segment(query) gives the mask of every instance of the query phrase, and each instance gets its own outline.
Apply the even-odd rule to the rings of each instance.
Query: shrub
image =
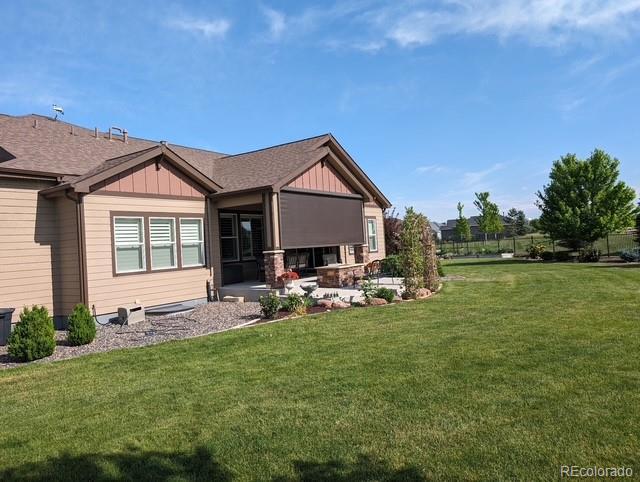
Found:
[[[437,259],[437,269],[439,277],[444,277],[445,275],[443,267],[440,259]]]
[[[8,353],[10,357],[16,360],[24,362],[40,359],[52,355],[55,349],[55,332],[52,318],[45,307],[34,306],[30,309],[25,307],[20,315],[20,319],[15,328],[9,336],[8,345]]]
[[[291,313],[298,313],[303,307],[306,313],[306,307],[304,299],[301,295],[294,293],[290,293],[287,297],[282,304],[283,309]]]
[[[632,248],[634,249],[624,250],[620,255],[621,259],[625,261],[626,262],[640,262],[640,248]]]
[[[556,251],[554,255],[554,259],[557,261],[562,262],[567,262],[571,260],[571,255],[569,251]]]
[[[540,259],[542,255],[545,251],[547,247],[543,244],[539,243],[537,244],[532,244],[527,247],[526,250],[530,259]]]
[[[399,255],[392,255],[388,256],[381,261],[381,269],[384,274],[389,275],[402,277],[403,275],[401,260]]]
[[[269,295],[260,297],[259,300],[260,305],[263,316],[268,319],[273,319],[277,314],[281,304],[279,296],[275,292],[271,292]]]
[[[392,303],[394,301],[396,294],[394,290],[385,287],[381,287],[376,290],[375,295],[376,298],[380,298],[385,299],[388,303]]]
[[[96,334],[96,326],[92,315],[88,308],[83,304],[79,304],[75,306],[73,311],[69,317],[67,339],[70,345],[75,346],[83,345],[91,343],[94,339]]]
[[[582,249],[580,252],[578,258],[579,262],[595,262],[599,261],[601,254],[599,250],[592,247]]]
[[[363,282],[362,287],[363,295],[366,303],[367,302],[368,303],[371,298],[375,296],[375,291],[376,293],[377,289],[372,280],[368,279],[367,279]]]
[[[550,261],[554,260],[554,253],[550,251],[544,251],[540,256],[543,261]]]

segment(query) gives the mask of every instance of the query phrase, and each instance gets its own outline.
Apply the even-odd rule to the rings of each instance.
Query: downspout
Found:
[[[83,197],[79,195],[71,196],[68,190],[65,193],[65,197],[74,202],[76,210],[76,235],[78,246],[77,245],[79,261],[78,259],[80,290],[80,302],[86,306],[88,303],[87,266],[86,259],[85,225],[84,220]]]

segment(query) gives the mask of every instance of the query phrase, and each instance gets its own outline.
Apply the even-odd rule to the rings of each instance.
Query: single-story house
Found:
[[[39,115],[14,116],[0,115],[0,307],[15,307],[14,321],[23,305],[44,304],[59,319],[64,319],[79,301],[101,315],[114,314],[119,306],[136,302],[151,306],[205,299],[209,289],[262,278],[269,286],[277,287],[286,268],[308,270],[331,263],[363,263],[385,256],[383,212],[391,203],[331,134],[327,134],[245,153],[232,155],[131,137],[125,129],[88,129]]]
[[[456,233],[457,219],[450,219],[440,225],[440,236],[442,241],[458,241],[460,236]],[[468,219],[473,240],[480,240],[484,239],[484,235],[481,230],[479,224],[479,216],[470,216]],[[505,216],[500,216],[504,226],[510,226],[510,219]],[[503,238],[504,233],[489,235],[493,239]]]

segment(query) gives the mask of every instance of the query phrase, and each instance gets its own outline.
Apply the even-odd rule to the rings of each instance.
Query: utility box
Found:
[[[11,322],[13,313],[16,310],[13,308],[0,308],[0,345],[6,345],[8,341],[9,336],[11,332],[12,324]]]
[[[130,325],[145,321],[146,318],[144,306],[140,304],[132,304],[131,305],[127,305],[118,308],[118,318],[120,323],[123,324]]]

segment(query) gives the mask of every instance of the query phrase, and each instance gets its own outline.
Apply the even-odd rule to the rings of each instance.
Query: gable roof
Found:
[[[233,155],[176,145],[167,146],[155,141],[131,137],[125,142],[120,135],[109,140],[107,133],[100,132],[96,138],[95,131],[40,115],[12,116],[0,114],[0,171],[34,173],[58,178],[62,185],[73,187],[106,171],[111,173],[121,165],[126,165],[162,146],[164,155],[173,155],[177,163],[184,162],[209,179],[218,194],[261,189],[277,189],[290,180],[302,169],[307,168],[326,157],[347,170],[347,174],[356,185],[370,193],[375,200],[384,207],[391,206],[388,200],[330,133],[253,151]]]

